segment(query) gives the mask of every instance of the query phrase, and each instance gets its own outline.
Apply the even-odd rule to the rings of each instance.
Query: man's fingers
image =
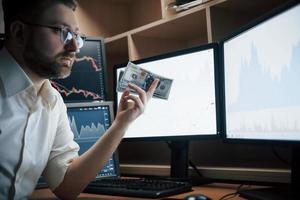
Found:
[[[159,82],[159,79],[155,79],[152,83],[147,92],[146,92],[142,89],[136,85],[132,83],[129,83],[128,85],[129,87],[137,92],[143,103],[145,103],[152,97],[155,90]]]
[[[119,100],[124,101],[125,99],[125,97],[129,95],[129,91],[127,90],[125,90],[122,94],[121,99]]]
[[[127,90],[125,90],[122,94],[121,98],[120,99],[119,105],[120,109],[124,109],[126,107],[127,103],[127,98],[125,98],[129,95],[129,91]]]
[[[140,98],[141,100],[144,104],[148,101],[147,100],[146,92],[142,89],[136,85],[132,83],[130,83],[128,84],[129,88],[130,88],[136,91],[136,92]]]
[[[125,97],[127,101],[128,100],[131,100],[135,102],[137,107],[143,112],[144,108],[144,105],[140,98],[136,96],[133,95],[129,95]]]
[[[147,97],[148,99],[152,97],[155,90],[159,82],[159,79],[155,79],[152,83],[147,92]]]

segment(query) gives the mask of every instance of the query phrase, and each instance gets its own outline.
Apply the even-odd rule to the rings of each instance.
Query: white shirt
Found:
[[[66,107],[59,93],[53,88],[48,79],[44,83],[38,96],[37,93],[30,79],[5,48],[0,51],[0,199],[25,199],[32,193],[39,178],[42,173],[52,190],[56,188],[62,181],[68,166],[71,160],[78,156],[79,146],[73,140],[73,134],[70,127],[66,111]]]

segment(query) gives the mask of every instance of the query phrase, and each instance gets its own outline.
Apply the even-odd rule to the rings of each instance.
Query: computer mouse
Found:
[[[184,200],[212,200],[212,199],[203,194],[191,194],[193,195],[189,195],[184,198]]]

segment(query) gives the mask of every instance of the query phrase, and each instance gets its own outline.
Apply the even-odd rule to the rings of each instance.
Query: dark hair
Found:
[[[34,19],[39,19],[44,10],[53,5],[58,3],[63,4],[75,11],[75,10],[77,6],[77,1],[75,0],[2,0],[2,4],[4,16],[5,32],[6,37],[8,37],[10,33],[9,32],[9,28],[11,24],[13,21],[23,19],[27,20]]]

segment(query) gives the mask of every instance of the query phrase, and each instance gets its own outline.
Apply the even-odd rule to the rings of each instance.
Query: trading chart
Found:
[[[109,128],[111,124],[110,112],[109,107],[105,106],[97,106],[95,107],[86,107],[72,108],[68,108],[68,116],[70,124],[71,129],[74,135],[74,139],[80,147],[79,153],[80,155],[87,151],[105,132]],[[114,161],[111,157],[98,175],[99,176],[108,176],[115,175]]]
[[[56,79],[52,80],[52,86],[58,90],[62,96],[65,102],[76,102],[100,100],[106,100],[105,95],[105,85],[104,74],[105,70],[104,68],[103,53],[102,41],[98,39],[99,40],[87,40],[84,46],[76,56],[77,56],[76,60],[73,66],[71,75],[64,79]]]
[[[234,138],[259,138],[284,140],[295,139],[299,140],[300,122],[300,102],[299,83],[300,72],[299,68],[300,58],[300,24],[298,19],[300,18],[300,5],[284,13],[269,20],[251,29],[239,36],[225,43],[224,48],[226,110],[226,123],[228,136]],[[265,33],[272,33],[271,35]]]

